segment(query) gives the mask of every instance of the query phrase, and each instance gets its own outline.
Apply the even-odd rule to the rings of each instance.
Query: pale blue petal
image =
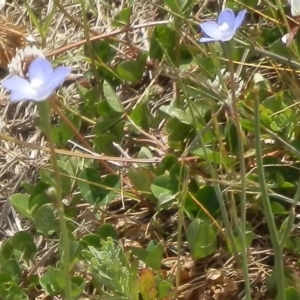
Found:
[[[234,26],[234,31],[236,31],[241,25],[245,17],[246,11],[247,13],[246,9],[241,11],[240,11],[236,17],[235,19]]]
[[[53,69],[50,63],[47,59],[41,58],[37,58],[30,64],[28,72],[30,81],[37,80],[41,81],[45,83],[48,81],[51,76],[53,72]]]
[[[37,92],[37,98],[38,100],[36,101],[42,101],[47,100],[50,96],[54,94],[55,91],[51,89],[50,90],[48,86],[43,86],[39,88]]]
[[[14,76],[3,80],[2,83],[3,87],[7,89],[8,90],[20,90],[24,88],[24,86],[30,86],[30,83],[24,78],[18,76]]]
[[[65,67],[60,67],[55,70],[51,76],[51,77],[48,82],[43,85],[39,88],[38,89],[38,94],[37,98],[41,101],[45,100],[50,97],[63,82],[68,75],[70,74],[71,70],[71,68]]]
[[[3,80],[2,84],[4,88],[8,89],[11,93],[10,97],[13,102],[17,101],[26,100],[35,100],[36,96],[36,90],[32,88],[32,87],[28,81],[23,78],[15,76],[7,79]]]
[[[219,40],[217,40],[212,38],[206,37],[201,37],[199,40],[199,42],[203,43],[210,42],[214,42]]]
[[[71,72],[71,68],[67,67],[57,67],[59,68],[55,69],[50,79],[49,83],[48,83],[50,87],[54,90],[55,90],[63,83],[66,78]]]
[[[37,101],[35,100],[36,96],[36,91],[34,90],[31,91],[33,92],[29,94],[31,95],[26,95],[25,93],[21,93],[17,91],[12,91],[10,95],[10,98],[12,102],[17,102],[27,100],[32,100]]]
[[[221,38],[221,32],[218,27],[219,27],[217,23],[214,21],[206,21],[208,22],[201,23],[200,26],[201,30],[203,31],[206,36],[212,38],[216,40],[220,40]]]
[[[221,11],[218,17],[217,23],[219,24],[217,25],[222,25],[223,23],[227,23],[229,27],[229,30],[233,30],[235,22],[235,16],[232,10],[227,8],[225,8],[225,9]]]
[[[234,36],[235,35],[235,31],[232,30],[227,32],[222,32],[222,36],[220,40],[224,42],[226,41],[230,41]]]

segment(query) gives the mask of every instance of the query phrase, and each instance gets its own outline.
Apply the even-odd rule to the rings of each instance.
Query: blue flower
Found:
[[[23,77],[19,76],[14,76],[3,80],[2,84],[5,88],[11,92],[10,97],[11,101],[15,102],[25,100],[32,100],[38,102],[43,101],[50,97],[63,82],[70,73],[71,69],[67,67],[59,67],[54,70],[48,60],[44,58],[37,58],[29,65],[28,76],[28,80]]]
[[[210,42],[219,41],[223,42],[231,40],[242,23],[246,14],[246,10],[240,11],[236,17],[231,9],[225,8],[219,15],[217,21],[208,21],[200,24],[200,28],[201,28],[205,35],[204,37],[200,38],[199,42]]]

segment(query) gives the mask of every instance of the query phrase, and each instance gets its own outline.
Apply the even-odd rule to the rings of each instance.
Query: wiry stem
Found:
[[[70,260],[70,252],[69,239],[67,225],[65,219],[64,208],[62,200],[62,194],[61,177],[57,163],[57,159],[51,133],[50,120],[50,104],[48,100],[37,103],[37,105],[42,124],[43,124],[45,132],[49,142],[50,154],[50,158],[54,173],[55,177],[56,184],[55,189],[55,201],[54,205],[57,211],[61,232],[60,240],[62,248],[62,260],[64,268],[64,274],[65,284],[64,288],[65,292],[65,299],[71,300],[71,283],[69,270]]]

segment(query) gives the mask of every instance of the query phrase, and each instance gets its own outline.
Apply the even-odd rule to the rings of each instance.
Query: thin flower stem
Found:
[[[296,193],[294,197],[294,200],[290,209],[290,212],[288,217],[287,218],[284,231],[283,231],[280,242],[280,246],[283,248],[284,248],[287,241],[291,234],[296,217],[296,215],[295,211],[296,207],[299,202],[300,198],[300,179],[299,179]]]
[[[208,167],[209,173],[212,179],[214,179],[212,182],[215,192],[219,204],[222,217],[222,219],[224,223],[226,234],[226,243],[231,246],[233,254],[234,257],[237,264],[240,264],[240,259],[236,246],[233,233],[230,224],[221,190],[220,186],[217,182],[217,178],[216,173],[213,167],[207,152],[205,144],[200,131],[195,132],[197,133],[198,139],[202,147],[203,151]],[[194,111],[197,111],[197,108],[194,108],[191,102],[187,101],[191,114],[193,122],[194,128],[197,128],[196,115],[195,117]],[[184,86],[182,85],[182,86],[184,90]]]
[[[255,138],[256,160],[257,164],[258,178],[260,185],[261,194],[264,213],[270,234],[270,236],[274,251],[275,263],[275,272],[277,288],[277,299],[284,300],[286,299],[285,292],[285,275],[283,261],[282,259],[283,255],[283,251],[278,235],[271,206],[270,201],[268,194],[263,166],[262,153],[261,143],[260,138],[260,119],[259,102],[258,91],[254,88],[254,98],[255,96],[254,106],[255,110],[254,111]]]
[[[64,268],[64,272],[65,286],[64,284],[65,298],[67,300],[71,300],[71,284],[69,268],[70,264],[70,246],[67,225],[65,218],[64,208],[62,200],[62,194],[61,177],[57,162],[57,159],[54,144],[52,139],[50,123],[50,104],[48,100],[37,103],[40,118],[43,123],[46,135],[48,139],[50,151],[50,157],[55,177],[56,184],[55,189],[55,195],[56,201],[54,205],[57,211],[61,232],[60,242],[62,249],[62,255],[61,260],[63,264]]]
[[[181,166],[184,166],[180,169],[180,173],[179,178],[182,178],[182,183],[178,181],[178,188],[179,192],[176,198],[178,205],[178,215],[177,236],[177,262],[178,266],[176,274],[176,281],[175,292],[177,296],[179,293],[180,282],[181,276],[180,267],[182,254],[182,250],[181,248],[183,235],[182,234],[182,230],[184,227],[184,213],[185,201],[187,194],[189,178],[188,173],[184,174],[182,173],[185,173],[185,169],[184,165]],[[183,177],[182,175],[184,175],[184,179]]]
[[[176,68],[179,68],[180,52],[180,38],[181,34],[180,34],[182,22],[180,17],[175,16],[174,18],[175,34],[175,60],[174,64]],[[174,95],[175,101],[174,100],[175,107],[180,108],[182,107],[182,105],[180,97],[180,90],[179,85],[177,81],[174,81],[173,86],[174,92],[173,90]]]
[[[224,49],[227,53],[231,84],[231,98],[232,100],[230,104],[231,106],[230,110],[232,110],[233,120],[236,127],[238,140],[239,158],[240,166],[240,170],[241,190],[240,199],[241,221],[238,227],[240,227],[240,237],[242,245],[242,270],[244,278],[245,284],[245,292],[247,300],[251,300],[251,287],[249,279],[248,262],[248,254],[246,238],[246,200],[247,202],[246,193],[247,188],[246,185],[246,176],[244,156],[244,134],[241,126],[237,103],[236,94],[235,81],[234,74],[235,74],[233,61],[234,41],[230,41],[224,45]]]

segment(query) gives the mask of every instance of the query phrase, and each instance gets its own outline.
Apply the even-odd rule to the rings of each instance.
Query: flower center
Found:
[[[223,32],[227,31],[229,28],[229,27],[228,23],[225,22],[223,23],[222,24],[218,26],[218,29]]]
[[[34,89],[36,89],[43,85],[44,81],[41,79],[36,78],[30,81],[31,85]]]

